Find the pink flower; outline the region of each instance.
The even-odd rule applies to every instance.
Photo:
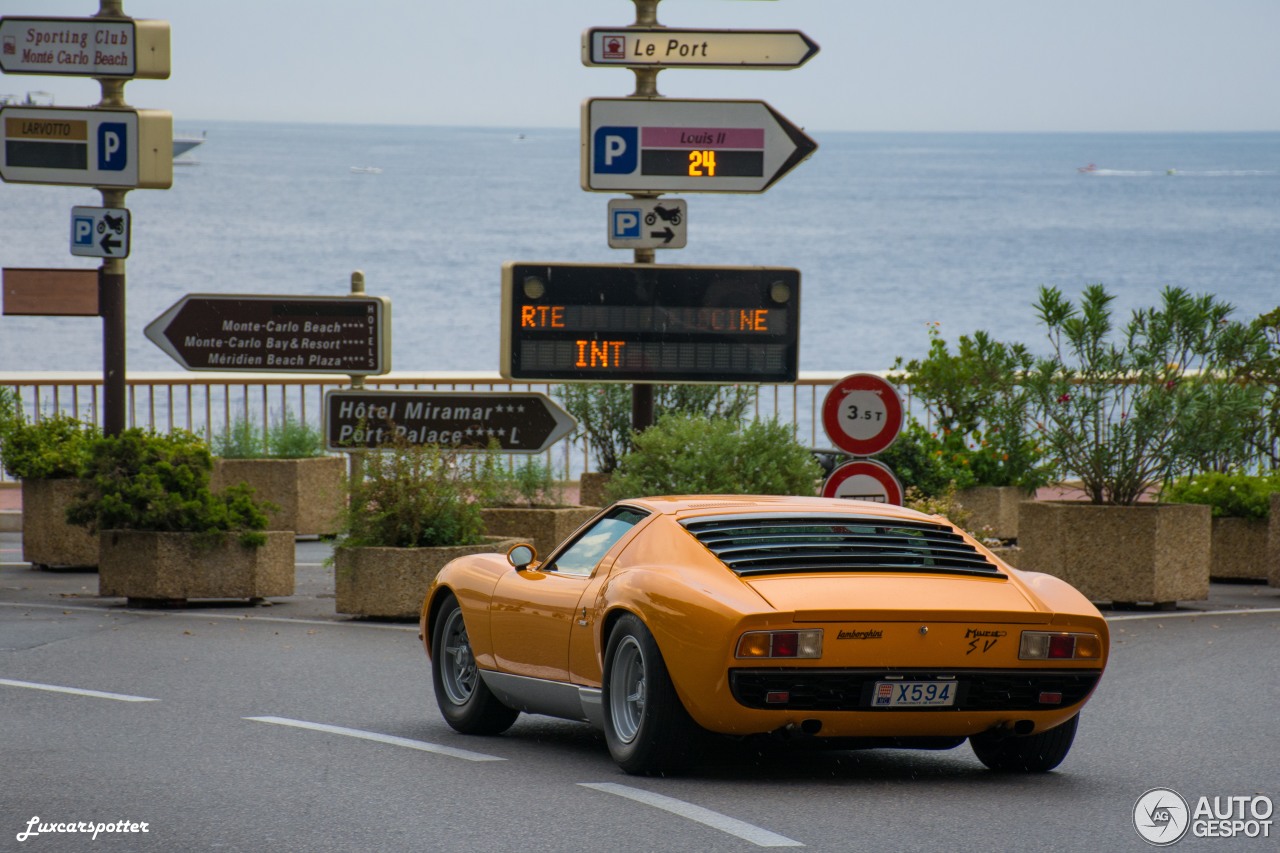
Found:
[[[1069,393],[1064,393],[1059,397],[1058,401],[1060,404],[1064,404],[1070,401],[1071,397]]]

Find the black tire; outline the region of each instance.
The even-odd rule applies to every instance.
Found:
[[[970,738],[971,747],[980,761],[992,770],[1012,772],[1039,773],[1053,770],[1065,759],[1073,743],[1077,731],[1079,714],[1056,727],[1037,734],[1022,737],[987,734],[975,735]]]
[[[434,690],[439,708],[447,723],[456,731],[467,734],[492,735],[506,731],[517,719],[519,712],[501,703],[486,686],[475,663],[460,606],[453,594],[446,594],[440,605],[433,624],[431,665]]]
[[[675,690],[656,641],[638,617],[628,614],[619,619],[610,634],[606,650],[603,680],[603,701],[605,738],[612,757],[625,772],[635,775],[659,775],[677,772],[687,767],[694,758],[701,731],[686,711]]]

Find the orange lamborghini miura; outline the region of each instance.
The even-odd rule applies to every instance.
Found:
[[[1062,579],[1012,568],[948,520],[889,505],[850,500],[759,496],[682,496],[624,500],[602,511],[542,561],[524,544],[507,553],[463,557],[445,566],[426,594],[420,622],[439,707],[450,726],[463,733],[496,734],[509,728],[521,712],[585,721],[603,730],[612,757],[629,773],[676,771],[691,760],[705,733],[738,736],[776,733],[842,748],[891,747],[949,749],[969,740],[978,759],[990,768],[1034,772],[1050,771],[1065,758],[1076,734],[1078,715],[1103,674],[1109,647],[1107,624],[1095,607]]]

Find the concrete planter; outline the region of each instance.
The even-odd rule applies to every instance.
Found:
[[[1147,602],[1169,607],[1180,600],[1202,600],[1208,598],[1211,543],[1211,509],[1205,505],[1151,504],[1131,506],[1109,506],[1077,502],[1025,501],[1020,505],[1018,568],[1050,574],[1065,579],[1092,601],[1125,604]]]
[[[243,481],[254,488],[256,499],[276,504],[280,509],[268,513],[270,527],[274,530],[292,530],[298,536],[329,535],[339,529],[345,498],[343,479],[346,473],[346,458],[340,455],[295,459],[215,459],[211,479],[211,488],[216,492]]]
[[[1241,579],[1266,580],[1268,576],[1268,541],[1270,529],[1269,519],[1220,517],[1212,519],[1210,576],[1215,579],[1237,580]]]
[[[1280,493],[1273,493],[1270,497],[1269,537],[1268,546],[1268,584],[1273,587],[1280,587]]]
[[[580,505],[602,507],[608,504],[604,496],[604,491],[612,474],[595,472],[584,472],[579,478],[579,499]]]
[[[419,548],[365,547],[339,547],[334,550],[336,611],[354,616],[417,621],[427,589],[444,565],[456,558],[473,554],[493,552],[504,553],[522,540],[488,536],[488,541],[479,545]]]
[[[211,548],[197,547],[196,534],[167,532],[106,530],[100,533],[99,596],[123,596],[132,604],[162,603],[175,604],[191,599],[258,599],[292,595],[294,591],[294,544],[292,531],[266,531],[267,542],[259,547],[243,547],[234,534],[228,535],[222,544]]]
[[[1017,487],[978,486],[961,490],[957,493],[957,499],[963,508],[970,512],[969,529],[983,532],[987,535],[1005,541],[1018,539],[1020,503],[1029,497],[1027,492]]]
[[[38,567],[96,567],[99,562],[99,537],[86,528],[66,522],[66,511],[86,482],[80,479],[53,479],[49,480],[25,480],[22,484],[22,539],[24,560]]]
[[[484,508],[482,514],[487,534],[491,536],[514,537],[533,544],[540,557],[544,558],[579,527],[598,513],[600,509],[590,506],[551,508],[505,507]]]

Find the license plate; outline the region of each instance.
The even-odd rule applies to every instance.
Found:
[[[888,682],[880,681],[875,684],[873,707],[937,707],[954,705],[957,683],[952,681],[940,682]]]

